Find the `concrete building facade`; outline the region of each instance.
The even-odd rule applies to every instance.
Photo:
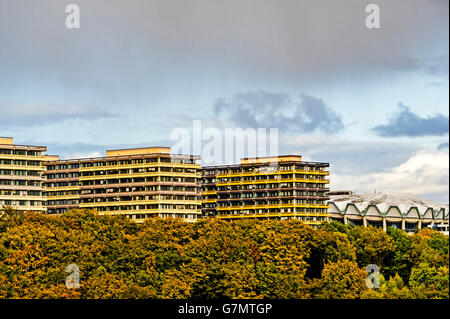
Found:
[[[387,194],[382,192],[373,194],[355,194],[350,191],[329,191],[329,163],[303,161],[300,155],[290,155],[242,159],[238,165],[200,166],[200,156],[171,154],[169,147],[155,147],[109,150],[104,157],[61,160],[58,156],[43,154],[47,151],[46,146],[15,145],[12,138],[0,137],[0,207],[9,206],[25,211],[39,211],[51,214],[60,214],[72,209],[91,209],[103,214],[121,214],[139,222],[153,216],[176,217],[191,221],[209,217],[230,220],[245,218],[270,219],[298,219],[314,227],[324,221],[336,220],[348,224],[379,227],[385,230],[389,227],[400,228],[410,233],[426,227],[448,228],[448,206],[421,199],[408,194]]]
[[[390,227],[402,229],[410,233],[423,228],[430,227],[430,228],[448,226],[449,217],[448,205],[442,205],[416,197],[410,194],[379,192],[371,194],[355,194],[336,196],[331,196],[329,212],[331,220],[339,221],[345,224],[380,227],[385,230]]]
[[[326,178],[329,174],[329,163],[311,162],[303,161],[301,156],[294,155],[272,157],[250,158],[242,159],[239,165],[227,165],[202,168],[202,183],[203,187],[202,198],[202,208],[204,216],[231,220],[241,218],[276,219],[282,220],[296,218],[312,226],[328,220],[328,206],[327,201],[329,197],[325,194],[330,190],[326,187],[330,180]]]
[[[45,167],[43,164],[46,157],[42,154],[48,150],[43,146],[17,145],[13,144],[13,138],[7,137],[0,137],[0,207],[5,206],[9,206],[21,211],[37,211],[46,212],[44,193],[44,175]]]
[[[136,221],[141,221],[152,216],[169,217],[179,217],[189,221],[196,221],[201,214],[200,188],[201,190],[199,157],[190,155],[176,155],[170,154],[170,148],[164,147],[143,148],[114,150],[107,151],[105,157],[64,160],[55,159],[45,163],[46,168],[46,190],[48,213],[58,214],[74,208],[81,208],[92,209],[102,214],[122,214]]]

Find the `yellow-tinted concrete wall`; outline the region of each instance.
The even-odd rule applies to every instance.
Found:
[[[13,143],[13,138],[7,137],[0,137],[0,144],[12,145]]]
[[[152,147],[148,148],[136,148],[130,149],[112,150],[108,150],[106,151],[106,155],[107,157],[114,156],[122,156],[133,155],[152,154],[161,153],[166,154],[170,153],[170,147]]]

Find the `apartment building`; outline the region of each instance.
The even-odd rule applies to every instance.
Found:
[[[0,137],[0,207],[6,206],[10,206],[18,210],[27,211],[46,211],[44,193],[44,184],[43,186],[45,168],[43,164],[45,157],[43,154],[47,149],[43,146],[17,145],[13,144],[13,138],[7,137]]]
[[[13,145],[13,138],[0,138],[0,206],[12,206],[22,210],[42,211],[51,214],[60,214],[72,209],[91,209],[103,214],[121,214],[139,222],[152,216],[169,217],[179,217],[191,222],[203,217],[213,217],[226,219],[251,218],[299,219],[312,226],[328,219],[328,163],[307,162],[297,155],[257,158],[245,158],[237,165],[208,166],[201,169],[198,156],[170,154],[170,148],[164,147],[133,148],[107,151],[104,157],[61,160],[57,155],[43,155],[47,147],[39,146]]]
[[[56,157],[46,162],[46,190],[48,213],[58,214],[74,208],[83,208],[95,210],[102,214],[122,214],[136,221],[142,221],[146,218],[153,216],[168,217],[179,217],[189,221],[195,221],[201,215],[200,184],[201,173],[200,171],[199,156],[170,154],[170,148],[164,147],[143,148],[112,150],[106,151],[106,157],[60,160]]]
[[[295,155],[272,157],[250,158],[243,158],[239,165],[229,165],[206,167],[202,168],[202,209],[204,216],[221,218],[230,220],[240,218],[298,219],[310,225],[316,225],[328,220],[328,186],[329,180],[327,180],[329,163],[303,161],[301,156]]]

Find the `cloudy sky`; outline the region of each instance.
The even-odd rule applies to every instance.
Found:
[[[316,1],[296,0],[126,0],[0,0],[0,136],[13,136],[16,143],[47,145],[49,152],[66,158],[102,155],[105,149],[128,146],[172,145],[169,137],[172,130],[179,127],[192,128],[192,120],[202,120],[202,125],[222,129],[229,127],[277,127],[279,131],[279,153],[302,154],[306,159],[331,162],[331,188],[368,192],[385,190],[409,192],[448,204],[449,178],[449,72],[449,21],[447,0],[418,0],[400,1],[376,0]],[[80,29],[67,29],[65,8],[68,3],[77,3],[81,9]],[[371,2],[380,6],[380,29],[367,29],[365,8]]]

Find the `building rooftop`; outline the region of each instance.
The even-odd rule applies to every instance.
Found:
[[[112,156],[136,155],[149,154],[169,154],[171,149],[168,147],[154,146],[156,147],[130,148],[124,149],[108,150],[106,151],[106,155],[107,157]]]
[[[13,143],[13,138],[11,137],[0,137],[0,145],[12,145]]]
[[[26,145],[22,145],[14,144],[13,138],[11,137],[0,137],[0,145],[2,148],[11,149],[21,149],[30,150],[43,151],[47,151],[47,147],[45,146]]]
[[[133,148],[126,149],[108,150],[106,152],[106,156],[95,157],[85,158],[61,159],[56,155],[51,155],[47,156],[46,161],[46,165],[52,165],[56,163],[76,163],[96,161],[119,160],[125,160],[134,159],[142,157],[152,157],[162,155],[166,157],[186,159],[187,158],[194,160],[200,160],[200,157],[195,155],[175,154],[170,153],[171,148],[167,147],[155,146],[157,147]]]
[[[447,204],[443,204],[421,198],[409,193],[383,192],[375,192],[377,193],[342,195],[330,195],[330,202],[334,203],[341,211],[345,210],[347,204],[353,204],[361,211],[366,210],[369,205],[376,205],[381,212],[387,212],[392,207],[398,207],[403,212],[407,212],[412,207],[416,207],[422,215],[428,208],[439,211],[443,209],[448,215],[449,205]]]
[[[261,163],[282,162],[289,162],[296,161],[301,162],[302,160],[302,156],[298,155],[284,155],[280,156],[274,156],[262,157],[246,158],[242,158],[240,162],[242,164],[251,164]]]

